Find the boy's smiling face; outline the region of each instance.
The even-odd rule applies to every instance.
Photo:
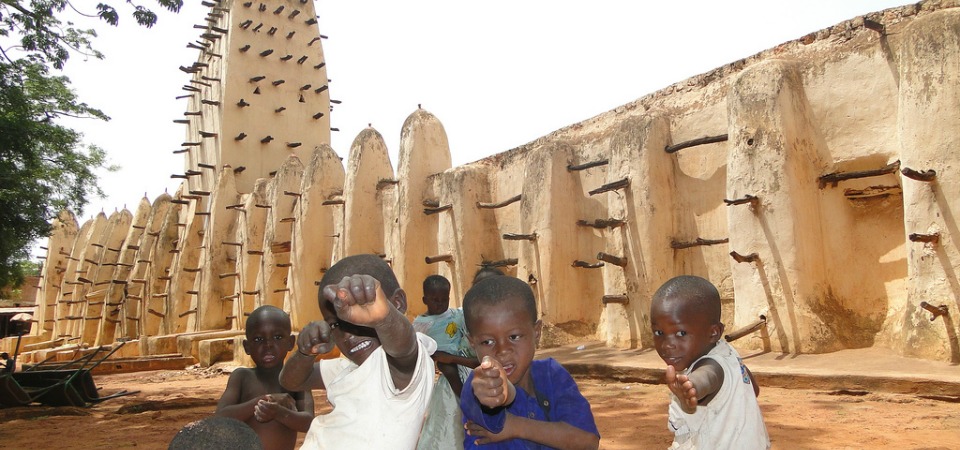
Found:
[[[683,299],[668,297],[655,300],[651,308],[651,322],[653,333],[654,345],[659,355],[667,364],[672,366],[679,372],[687,369],[696,360],[710,351],[718,342],[723,331],[723,326],[718,323],[712,323],[706,314],[698,312],[692,305],[685,305]]]
[[[495,304],[481,306],[467,327],[470,334],[469,339],[480,360],[486,355],[499,360],[512,384],[533,393],[533,385],[530,369],[541,333],[542,323],[531,316],[520,299],[509,298]]]
[[[294,347],[295,339],[291,333],[290,320],[281,320],[280,316],[265,314],[253,323],[246,331],[246,338],[243,342],[243,347],[245,351],[251,358],[258,368],[263,368],[267,369],[281,367],[287,354]]]
[[[320,307],[323,318],[331,328],[331,335],[335,344],[343,355],[356,364],[361,365],[381,345],[375,329],[368,327],[356,325],[339,319],[332,303],[325,300],[321,302]]]

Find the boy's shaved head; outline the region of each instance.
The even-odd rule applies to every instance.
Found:
[[[682,301],[685,307],[692,307],[683,309],[705,316],[711,323],[721,323],[721,305],[719,292],[713,284],[707,280],[698,276],[683,275],[671,279],[664,283],[656,292],[653,297],[652,302],[655,308],[665,301]]]
[[[255,309],[247,318],[245,328],[248,332],[253,329],[259,324],[265,321],[273,320],[284,324],[288,327],[290,327],[290,319],[288,314],[281,309],[270,305],[265,305]]]
[[[451,287],[449,280],[444,277],[440,275],[429,275],[423,282],[423,292],[431,291],[444,290],[449,291]]]
[[[389,265],[379,256],[371,254],[364,254],[344,257],[325,272],[320,283],[320,300],[323,301],[322,294],[322,287],[338,283],[345,277],[360,274],[370,275],[379,282],[384,293],[388,297],[392,296],[396,290],[400,288],[398,280]]]
[[[517,278],[503,275],[505,276],[495,276],[484,279],[472,286],[465,295],[463,303],[464,320],[469,331],[471,322],[475,319],[481,308],[505,302],[518,302],[522,308],[528,312],[531,321],[536,322],[538,318],[536,302],[532,289],[526,282]]]
[[[252,450],[263,449],[259,436],[250,426],[236,419],[219,416],[215,416],[193,422],[186,425],[176,434],[168,446],[168,450],[193,450],[226,449]]]

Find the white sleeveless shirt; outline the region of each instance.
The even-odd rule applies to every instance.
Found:
[[[702,450],[725,449],[749,450],[770,448],[770,442],[751,381],[736,350],[722,339],[705,355],[693,363],[690,367],[696,367],[697,363],[704,359],[711,359],[719,363],[723,370],[724,376],[723,384],[714,397],[706,406],[698,406],[695,414],[688,414],[683,411],[678,398],[671,393],[670,398],[668,428],[675,433],[675,439],[671,449],[698,449]],[[689,367],[685,373],[690,373]]]

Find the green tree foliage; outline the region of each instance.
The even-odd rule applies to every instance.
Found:
[[[28,256],[28,248],[31,243],[48,235],[51,221],[65,208],[80,214],[90,195],[103,195],[97,184],[96,170],[106,167],[106,157],[101,149],[83,144],[81,134],[56,122],[58,118],[67,116],[109,120],[102,112],[80,101],[70,88],[68,78],[51,74],[49,69],[62,69],[72,53],[99,58],[104,57],[92,47],[96,30],[76,28],[71,21],[60,20],[72,15],[95,17],[114,27],[120,23],[120,12],[109,3],[99,3],[88,13],[81,10],[92,6],[84,1],[79,7],[69,0],[0,0],[0,286],[19,283],[25,274],[23,262]],[[131,16],[141,26],[152,27],[158,19],[153,11],[130,0],[125,0],[122,7],[132,9]],[[182,6],[183,0],[155,0],[160,7],[177,13]]]

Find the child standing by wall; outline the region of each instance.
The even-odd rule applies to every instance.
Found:
[[[391,268],[377,255],[356,255],[342,259],[325,272],[320,284],[319,302],[323,320],[312,322],[303,328],[297,340],[297,350],[286,363],[280,375],[282,384],[291,390],[325,389],[334,411],[315,417],[301,449],[411,449],[415,448],[432,390],[434,371],[431,356],[437,345],[430,337],[415,332],[410,321],[404,315],[407,305],[406,294],[399,284]],[[316,356],[331,351],[335,345],[341,351],[341,358],[316,362]]]
[[[680,276],[669,280],[654,294],[651,307],[651,319],[655,346],[660,357],[668,364],[664,380],[672,393],[669,411],[669,428],[676,434],[672,448],[758,449],[769,449],[770,443],[757,400],[759,389],[751,373],[743,363],[735,349],[721,339],[725,327],[720,321],[721,307],[719,293],[709,281],[696,276]]]
[[[235,419],[245,422],[259,435],[265,449],[294,449],[298,432],[307,432],[315,413],[312,394],[308,391],[289,391],[282,388],[279,377],[285,358],[294,345],[289,316],[281,309],[271,306],[262,306],[252,312],[246,322],[246,338],[243,342],[244,350],[256,364],[254,368],[239,368],[233,371],[228,379],[227,386],[218,403],[216,415]]]
[[[427,312],[415,318],[413,325],[416,330],[433,338],[437,343],[437,350],[432,356],[442,376],[437,379],[428,410],[428,416],[423,428],[417,448],[422,450],[427,449],[447,450],[462,447],[463,433],[459,403],[459,398],[463,385],[463,381],[479,363],[468,342],[461,308],[449,308],[450,283],[444,276],[432,275],[423,280],[423,301],[427,308]]]
[[[466,434],[464,448],[503,449],[553,448],[564,449],[598,449],[600,438],[589,404],[568,372],[553,359],[533,360],[542,325],[538,319],[535,297],[527,283],[514,277],[494,276],[478,282],[467,293],[464,300],[464,314],[471,344],[482,361],[465,383],[461,398]]]

